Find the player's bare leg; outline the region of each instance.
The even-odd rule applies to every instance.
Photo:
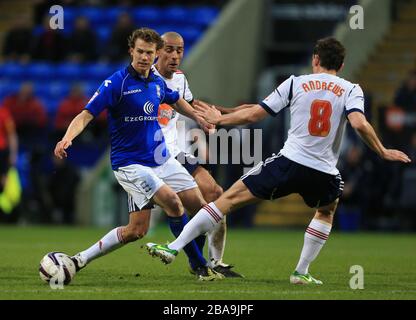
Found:
[[[231,211],[243,206],[260,201],[260,199],[256,197],[250,192],[242,181],[238,180],[233,186],[222,195],[219,199],[204,206],[185,227],[179,237],[173,242],[167,246],[155,245],[151,248],[152,253],[156,255],[162,255],[166,258],[165,262],[168,263],[172,262],[179,251],[187,244],[198,236],[207,232],[213,231],[223,217],[231,212]]]
[[[184,210],[183,205],[180,199],[174,191],[167,185],[163,185],[155,194],[152,199],[152,201],[161,207],[169,217],[179,217],[183,215]]]
[[[149,228],[150,212],[149,208],[144,210],[131,212],[129,219],[129,224],[126,226],[121,226],[113,229],[92,246],[85,250],[75,255],[73,258],[77,271],[85,267],[88,263],[97,258],[105,255],[119,248],[127,243],[135,241],[145,236]],[[164,184],[154,195],[153,200],[165,209],[165,212],[170,216],[176,217],[182,215],[184,210],[181,202],[179,198],[173,190]]]
[[[180,192],[177,194],[184,206],[187,212],[192,216],[194,216],[199,210],[202,206],[206,205],[206,202],[203,197],[199,189],[200,188],[192,188],[194,189],[190,189]]]
[[[130,212],[128,225],[115,228],[109,232],[97,242],[87,249],[79,253],[72,257],[76,267],[77,271],[85,267],[88,263],[97,258],[105,255],[117,249],[130,242],[133,242],[144,237],[148,231],[150,216],[150,210],[145,210]]]
[[[309,273],[309,265],[315,260],[326,241],[332,228],[333,218],[338,203],[338,199],[326,206],[318,208],[314,216],[305,233],[304,240],[304,244],[298,264],[294,272],[290,277],[290,282],[294,284],[322,284],[322,281],[313,278]]]

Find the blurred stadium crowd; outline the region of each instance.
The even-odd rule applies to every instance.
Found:
[[[138,1],[37,1],[30,16],[20,16],[8,30],[3,42],[0,69],[0,104],[6,115],[0,117],[0,153],[11,147],[5,142],[10,132],[3,129],[5,121],[14,121],[19,143],[19,149],[16,157],[10,161],[17,169],[20,175],[23,201],[12,211],[0,215],[0,222],[15,221],[23,217],[25,221],[40,223],[74,223],[74,193],[84,171],[91,169],[103,154],[108,145],[105,113],[74,144],[66,162],[52,157],[53,147],[72,119],[85,105],[103,79],[129,62],[126,37],[137,27],[144,26],[153,28],[160,32],[175,30],[183,35],[187,54],[217,17],[226,1],[170,1],[166,0]],[[345,184],[344,194],[336,217],[344,230],[354,230],[357,226],[369,229],[415,229],[416,197],[416,70],[409,70],[409,75],[404,83],[398,83],[394,101],[388,106],[375,106],[379,111],[377,117],[371,114],[374,109],[372,93],[366,89],[367,116],[377,127],[385,145],[404,150],[414,161],[411,165],[387,164],[379,159],[362,143],[349,126],[346,133],[347,137],[339,165]],[[65,29],[52,31],[49,26],[48,10],[52,4],[62,4],[65,8]],[[263,156],[267,156],[283,145],[285,134],[275,125],[272,130],[268,129],[267,137],[274,141],[263,145]],[[223,187],[228,188],[239,176],[242,170],[229,168]],[[255,207],[248,207],[244,221],[240,224],[248,227],[252,224]],[[309,60],[310,53],[298,58],[298,64],[303,64]],[[284,64],[285,57],[281,56],[280,64]],[[0,208],[5,211],[0,198]],[[292,63],[291,58],[287,58],[287,63]],[[214,172],[221,171],[213,167]]]
[[[3,40],[0,70],[0,104],[14,122],[19,140],[18,156],[12,162],[19,170],[23,200],[17,208],[18,214],[2,215],[0,221],[15,220],[24,216],[28,221],[41,223],[54,222],[72,223],[74,218],[74,193],[83,172],[93,167],[108,146],[105,112],[100,116],[76,142],[67,161],[60,161],[52,156],[53,146],[63,135],[70,122],[83,108],[103,80],[117,70],[129,64],[127,39],[134,29],[144,26],[156,29],[160,34],[173,30],[181,33],[185,40],[186,55],[217,16],[224,1],[35,1],[32,10],[15,18]],[[64,9],[64,29],[51,29],[49,9],[53,5],[62,5]]]

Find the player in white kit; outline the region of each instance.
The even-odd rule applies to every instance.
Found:
[[[350,123],[367,145],[383,159],[390,161],[410,162],[409,157],[401,151],[385,148],[364,116],[364,96],[361,87],[337,76],[337,72],[342,68],[345,55],[345,49],[340,42],[333,38],[326,38],[318,41],[314,48],[312,59],[313,74],[290,77],[261,102],[243,110],[225,115],[212,108],[197,108],[199,113],[209,122],[216,125],[238,125],[257,122],[269,115],[274,116],[285,107],[290,108],[291,116],[288,138],[280,152],[257,165],[239,180],[217,200],[203,207],[191,221],[184,228],[180,236],[168,245],[146,244],[150,253],[160,257],[165,264],[173,261],[178,252],[186,244],[200,234],[212,230],[221,220],[226,215],[235,209],[262,199],[271,200],[298,192],[308,206],[316,208],[316,213],[306,230],[304,244],[298,264],[290,277],[290,282],[294,284],[322,284],[322,281],[313,278],[309,272],[309,265],[316,258],[327,239],[331,230],[334,215],[343,187],[342,179],[336,167],[340,150],[341,141],[346,122]]]
[[[223,193],[222,189],[215,181],[208,171],[197,162],[194,156],[186,153],[179,141],[178,136],[178,125],[179,114],[170,104],[160,104],[158,114],[158,120],[164,136],[165,142],[171,156],[180,162],[195,180],[201,192],[203,197],[207,203],[214,201]],[[183,58],[184,46],[184,41],[181,35],[175,32],[168,32],[162,35],[164,42],[164,47],[159,51],[158,60],[152,68],[153,72],[164,80],[168,88],[179,93],[182,98],[192,105],[194,98],[189,86],[187,79],[184,73],[178,69]],[[208,242],[208,246],[209,262],[212,269],[226,277],[242,277],[238,272],[231,270],[232,266],[224,263],[222,260],[224,252],[226,233],[226,223],[224,219],[213,231],[207,234]],[[149,206],[141,210],[131,201],[132,205],[130,211],[139,212],[148,216],[151,210]],[[205,242],[205,235],[202,235],[195,240],[202,253]],[[201,208],[200,201],[190,206],[196,209],[188,214],[194,215]],[[190,264],[190,271],[194,272],[195,267]],[[187,188],[187,181],[184,181],[184,188]],[[176,183],[180,184],[179,179]]]

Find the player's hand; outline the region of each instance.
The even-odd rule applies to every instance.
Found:
[[[58,142],[55,148],[54,153],[57,158],[62,159],[67,157],[67,153],[65,150],[72,145],[72,141],[68,140],[62,140]]]
[[[384,160],[391,161],[397,161],[406,163],[410,163],[411,161],[411,160],[406,154],[401,151],[392,149],[385,149],[383,153],[382,152],[382,157]]]
[[[209,107],[203,107],[197,104],[193,107],[195,107],[195,111],[196,115],[203,118],[208,122],[214,125],[218,123],[221,117],[221,112],[216,109],[215,106]]]
[[[200,116],[196,115],[196,119],[199,126],[208,134],[210,134],[214,132],[215,130],[215,125],[212,124],[208,122],[203,118]]]

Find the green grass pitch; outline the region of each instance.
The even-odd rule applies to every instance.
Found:
[[[141,246],[147,241],[162,242],[173,239],[166,226],[160,227],[151,235],[93,262],[76,276],[71,284],[62,290],[53,290],[39,279],[38,265],[43,255],[50,251],[61,251],[71,254],[88,247],[108,230],[95,228],[43,227],[14,227],[2,226],[0,230],[0,299],[184,299],[339,299],[416,299],[416,234],[357,233],[351,234],[333,232],[323,250],[311,269],[313,275],[324,281],[324,285],[317,287],[289,285],[288,279],[296,264],[303,242],[303,230],[287,231],[271,229],[263,230],[229,230],[224,261],[236,265],[235,269],[245,275],[246,279],[228,279],[212,282],[199,282],[188,271],[185,257],[182,252],[173,264],[166,266],[156,259],[149,256]],[[349,268],[355,264],[364,267],[364,290],[352,290],[348,284],[352,275]]]

